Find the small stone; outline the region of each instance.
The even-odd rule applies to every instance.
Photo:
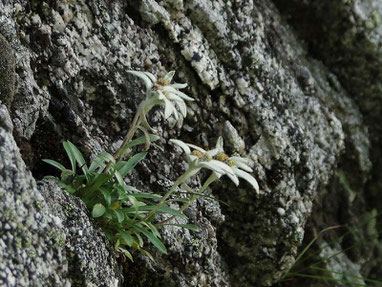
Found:
[[[281,216],[284,216],[285,214],[286,213],[284,208],[278,208],[277,211]]]

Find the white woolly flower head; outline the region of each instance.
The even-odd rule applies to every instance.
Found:
[[[187,84],[176,83],[170,84],[176,71],[172,71],[168,73],[162,78],[157,79],[156,76],[148,72],[132,71],[127,71],[130,73],[138,77],[144,81],[146,89],[146,98],[142,105],[142,109],[144,114],[146,114],[154,106],[158,104],[164,105],[165,111],[164,115],[165,119],[169,118],[173,114],[176,119],[179,120],[179,115],[176,107],[178,108],[182,116],[186,117],[187,113],[187,109],[185,101],[193,101],[194,99],[188,96],[184,93],[178,90],[187,87]]]
[[[220,175],[226,174],[231,176],[235,178],[233,170],[226,164],[220,161],[213,159],[216,154],[216,150],[215,149],[207,151],[195,145],[186,143],[182,141],[174,139],[170,139],[170,143],[171,142],[177,145],[182,148],[185,153],[188,162],[191,168],[195,170],[194,175],[202,168],[206,168]],[[236,178],[237,184],[239,179]]]
[[[253,172],[253,170],[249,167],[247,159],[237,156],[230,157],[224,152],[223,145],[223,138],[219,136],[215,148],[207,151],[195,145],[185,143],[179,140],[172,139],[169,141],[182,148],[186,155],[187,160],[190,165],[200,168],[207,168],[213,171],[218,179],[225,174],[238,186],[239,182],[238,178],[242,178],[252,185],[252,187],[259,193],[259,187],[255,178],[247,172]]]
[[[229,157],[224,151],[223,146],[223,139],[224,138],[220,137],[219,138],[216,145],[217,154],[216,152],[215,158],[220,161],[225,163],[230,166],[234,173],[236,177],[242,178],[252,185],[252,187],[257,191],[255,192],[259,192],[259,187],[258,183],[254,177],[247,172],[253,172],[253,171],[249,165],[249,163],[248,159],[240,157],[241,156],[233,156]]]

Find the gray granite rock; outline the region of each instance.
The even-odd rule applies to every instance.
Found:
[[[17,146],[12,135],[13,126],[5,105],[0,105],[0,169],[0,286],[120,286],[122,281],[119,269],[107,240],[86,214],[82,203],[66,194],[53,183],[45,183],[40,185],[39,192],[35,181],[22,160]]]
[[[316,231],[333,221],[323,221],[321,215],[328,214],[337,222],[346,223],[343,217],[357,216],[368,211],[364,199],[365,185],[370,183],[373,197],[379,182],[377,176],[380,157],[377,147],[379,142],[380,96],[380,7],[377,1],[340,1],[337,5],[329,1],[291,1],[287,10],[281,1],[239,0],[92,1],[14,1],[0,1],[0,31],[15,53],[17,90],[11,107],[15,138],[25,161],[37,179],[51,172],[41,161],[42,157],[65,161],[61,140],[72,140],[88,158],[102,150],[112,151],[117,148],[143,96],[141,82],[125,71],[132,69],[149,71],[159,76],[176,69],[176,81],[190,84],[185,92],[195,98],[181,128],[177,129],[175,120],[164,121],[160,107],[149,114],[149,121],[162,137],[163,152],[154,149],[129,177],[130,183],[147,192],[164,192],[184,169],[184,160],[178,150],[166,142],[174,137],[206,147],[213,147],[218,136],[224,136],[226,149],[248,158],[260,185],[259,195],[243,182],[238,188],[225,179],[212,186],[212,192],[230,206],[206,199],[199,199],[187,212],[191,222],[200,225],[200,233],[171,228],[162,229],[163,239],[169,250],[168,257],[153,252],[156,262],[138,255],[134,264],[126,262],[118,266],[111,249],[92,221],[82,203],[62,192],[51,182],[40,182],[41,200],[47,202],[46,217],[59,218],[60,224],[54,227],[65,237],[65,243],[58,250],[69,250],[73,257],[62,257],[69,271],[74,271],[76,281],[63,271],[54,273],[54,263],[47,270],[75,284],[93,285],[121,284],[119,267],[128,286],[271,286],[293,265],[305,233],[308,218]],[[289,15],[297,17],[291,10],[300,7],[324,19],[316,23],[321,30],[330,32],[312,36],[302,33],[299,39],[284,18]],[[363,260],[345,257],[340,270],[361,270]],[[324,201],[328,195],[337,208],[331,211]],[[9,134],[10,120],[0,122],[0,127]],[[312,54],[304,43],[305,39],[318,49]],[[202,178],[196,177],[190,184],[196,188],[200,185]],[[326,257],[342,247],[337,245],[322,255]],[[13,174],[6,174],[6,180],[13,181]],[[29,273],[29,264],[20,264],[25,270]],[[330,17],[323,17],[325,11],[331,11]],[[341,218],[336,217],[335,210],[340,210]],[[319,54],[324,63],[316,61]],[[349,20],[339,25],[344,17]],[[0,230],[12,228],[4,225]]]
[[[64,276],[67,272],[67,262],[64,247],[66,235],[60,230],[60,223],[58,218],[49,215],[46,211],[46,204],[42,195],[38,192],[35,181],[23,162],[16,144],[12,136],[13,127],[7,110],[4,105],[0,105],[0,148],[0,223],[1,227],[0,248],[0,285],[7,286],[34,286],[52,284],[63,286],[70,282]]]

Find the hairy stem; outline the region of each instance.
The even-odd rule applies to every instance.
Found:
[[[135,115],[132,123],[130,128],[118,150],[117,150],[113,156],[117,163],[118,162],[119,162],[123,156],[123,151],[125,147],[131,140],[135,134],[136,131],[141,121],[140,114],[140,110],[139,108]],[[102,171],[102,173],[107,173],[110,167],[112,162],[110,160],[108,163]]]
[[[195,167],[194,166],[190,166],[188,170],[181,176],[179,177],[169,191],[162,197],[161,201],[157,204],[155,208],[142,219],[137,222],[139,222],[143,221],[149,218],[156,213],[159,209],[159,208],[165,204],[166,200],[175,190],[179,185],[187,180],[193,173],[195,169]]]
[[[192,195],[189,201],[182,206],[179,211],[182,212],[190,206],[208,187],[208,186],[218,178],[215,174],[216,173],[212,173],[208,179],[205,182],[197,194]],[[169,218],[155,225],[160,226],[161,226],[170,221],[176,218],[176,216],[173,216]]]

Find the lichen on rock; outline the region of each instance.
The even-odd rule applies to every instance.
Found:
[[[10,110],[15,93],[16,88],[15,85],[15,59],[12,48],[4,36],[0,34],[0,101],[4,103]]]
[[[293,264],[307,230],[318,232],[333,222],[369,213],[366,201],[380,212],[380,201],[376,200],[379,187],[381,101],[380,84],[381,6],[378,1],[333,1],[207,0],[77,1],[11,1],[0,1],[0,44],[15,56],[17,90],[13,98],[10,118],[4,105],[0,108],[1,193],[1,231],[5,234],[0,240],[0,278],[8,278],[11,283],[19,277],[23,284],[58,286],[65,283],[84,286],[111,286],[140,284],[144,286],[269,286],[277,282]],[[158,132],[165,151],[151,150],[147,158],[129,175],[129,182],[146,192],[163,193],[183,170],[184,162],[166,140],[176,137],[210,149],[218,136],[223,136],[228,149],[248,158],[261,187],[258,195],[245,184],[236,187],[224,180],[212,186],[211,193],[229,206],[202,197],[186,211],[190,221],[200,226],[199,233],[169,226],[162,230],[163,241],[168,245],[169,257],[153,252],[156,263],[138,255],[134,266],[116,260],[114,253],[80,201],[61,191],[54,183],[39,180],[51,171],[41,162],[42,157],[64,160],[61,141],[73,141],[89,159],[100,151],[113,152],[119,145],[143,96],[142,84],[126,72],[131,69],[151,72],[159,76],[176,69],[176,81],[189,83],[187,93],[195,98],[180,130],[174,129],[174,123],[164,121],[161,108],[155,109],[148,119]],[[12,58],[0,53],[0,83],[13,83],[12,75],[4,72],[12,70]],[[362,270],[362,259],[345,255],[341,270]],[[9,106],[13,89],[0,86],[1,101]],[[201,178],[195,176],[189,184],[196,189],[200,186]],[[11,270],[1,262],[10,262],[14,259],[20,263]],[[321,253],[323,257],[344,247],[337,245],[331,251]],[[373,246],[364,253],[364,258],[372,258]],[[312,15],[300,25],[298,21],[300,15]],[[43,272],[32,264],[43,264]]]

